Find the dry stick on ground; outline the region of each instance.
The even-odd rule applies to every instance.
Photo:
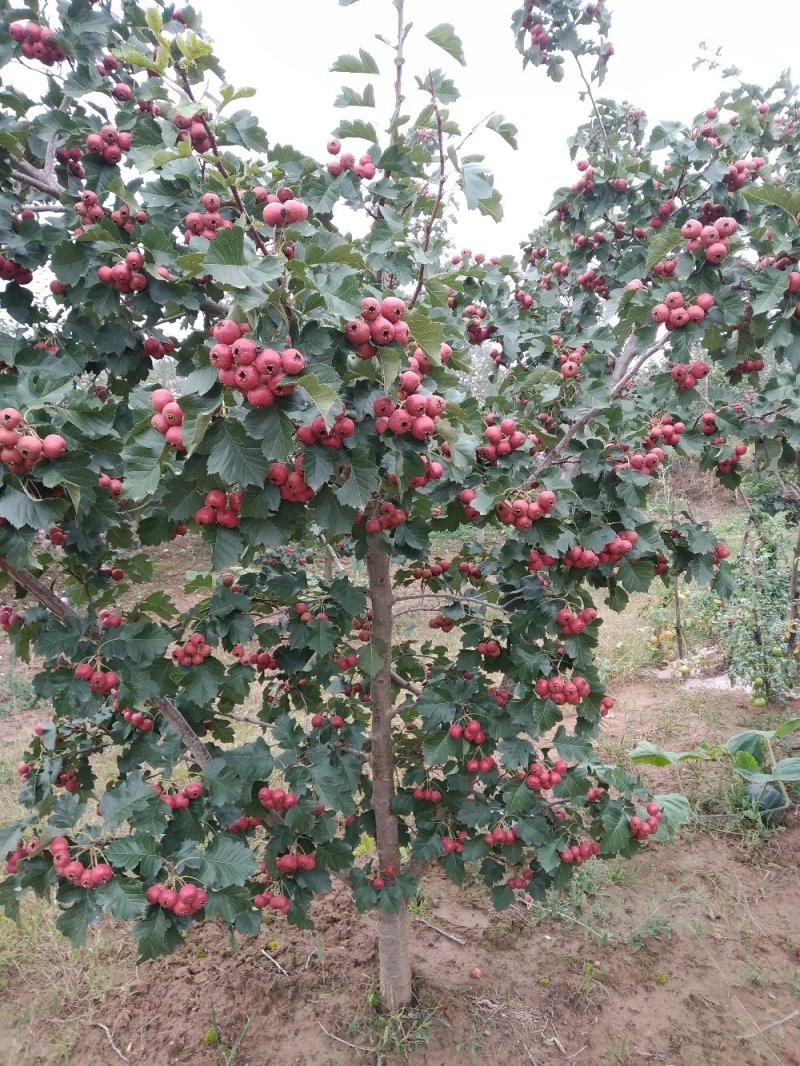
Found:
[[[318,1020],[318,1024],[326,1036],[338,1042],[355,1050],[360,1053],[369,1054],[374,1054],[374,1049],[362,1047],[343,1039],[328,1031],[321,1021]]]
[[[129,1060],[123,1053],[116,1044],[113,1038],[110,1028],[104,1024],[99,1022],[93,1022],[94,1025],[104,1031],[111,1047],[114,1051],[123,1061],[128,1062]]]
[[[289,975],[288,971],[269,953],[265,949],[261,949],[261,954],[265,956],[276,968],[283,975],[288,977]]]
[[[466,945],[467,941],[452,934],[421,917],[415,917],[414,921],[420,924],[422,924],[444,937],[461,945]]]
[[[61,621],[69,617],[79,617],[78,613],[63,602],[54,591],[28,571],[13,565],[0,555],[0,568],[10,575],[15,582],[26,590]],[[207,749],[185,718],[172,701],[159,696],[151,701],[178,735],[198,765],[203,766],[211,762],[211,757]]]
[[[800,1013],[800,1009],[796,1009],[786,1016],[776,1020],[764,1026],[756,1028],[755,1030],[741,1035],[738,1039],[745,1040],[754,1039],[760,1037],[765,1032],[771,1029],[781,1026],[797,1017]]]

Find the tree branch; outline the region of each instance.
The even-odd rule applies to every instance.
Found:
[[[613,154],[610,145],[605,127],[603,122],[589,82],[586,77],[578,55],[573,52],[573,56],[584,84],[588,96],[598,125],[605,148],[606,153],[610,158]]]
[[[404,0],[394,0],[397,11],[397,43],[395,51],[395,105],[390,122],[390,131],[393,131],[400,116],[401,107],[404,100],[402,93],[403,68],[405,60],[403,52],[405,27],[404,22]]]
[[[422,246],[423,252],[427,252],[429,248],[433,229],[444,195],[446,165],[444,147],[443,125],[440,111],[435,93],[432,76],[429,74],[430,89],[433,106],[436,118],[437,132],[437,139],[439,154],[439,178],[436,196],[430,217],[427,221]],[[424,280],[425,264],[420,264],[416,286],[408,305],[409,309],[413,308],[421,292]]]
[[[60,599],[54,591],[27,570],[15,566],[0,555],[0,569],[9,574],[15,582],[25,589],[40,603],[62,621],[69,617],[80,617],[76,611]],[[185,718],[172,701],[163,696],[149,701],[164,717],[179,736],[187,749],[198,764],[202,766],[210,762],[211,757],[207,749]]]

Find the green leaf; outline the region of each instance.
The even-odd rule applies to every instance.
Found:
[[[641,741],[629,755],[630,761],[635,764],[644,764],[662,767],[673,765],[686,761],[709,759],[708,753],[698,751],[692,752],[676,752],[666,751],[649,741]]]
[[[144,889],[141,882],[115,877],[96,892],[97,896],[110,911],[113,917],[122,920],[129,920],[140,917],[147,910],[148,904]]]
[[[75,897],[75,902],[61,913],[55,923],[60,932],[68,938],[73,947],[77,948],[83,946],[89,925],[96,921],[100,917],[101,911],[91,892],[84,890],[79,890]]]
[[[487,200],[491,198],[494,192],[492,175],[484,164],[477,162],[470,162],[463,165],[461,171],[461,183],[466,199],[468,209],[473,210],[477,208],[481,200]]]
[[[63,241],[56,246],[50,261],[50,265],[57,278],[67,285],[75,285],[86,275],[90,260],[89,250],[85,244],[74,244],[67,241]]]
[[[242,488],[253,485],[263,486],[268,468],[268,462],[258,441],[249,437],[241,423],[231,419],[218,419],[206,436],[206,446],[210,445],[210,453],[208,459],[208,473],[219,475],[226,485],[238,485]]]
[[[328,423],[328,417],[335,406],[342,404],[338,390],[324,382],[314,372],[306,372],[298,378],[296,384],[305,391],[323,419]]]
[[[210,242],[204,261],[205,270],[218,282],[240,288],[244,288],[250,285],[258,285],[283,271],[276,259],[271,261],[273,269],[269,274],[259,269],[259,263],[254,257],[249,261],[245,254],[244,231],[239,225],[219,230]]]
[[[148,8],[145,13],[145,18],[147,25],[155,35],[160,34],[163,29],[163,22],[161,12],[156,8]]]
[[[358,107],[375,107],[375,96],[372,84],[367,84],[361,94],[351,88],[346,86],[343,87],[340,94],[334,101],[334,106],[338,108],[349,107],[353,106]]]
[[[412,337],[416,344],[423,349],[433,365],[441,366],[441,346],[444,341],[444,325],[441,320],[433,318],[426,312],[422,310],[413,310],[407,315],[406,320]]]
[[[777,186],[765,183],[757,187],[749,187],[742,190],[742,194],[747,200],[764,203],[777,207],[789,215],[793,222],[800,209],[800,192],[795,191],[795,187],[791,184]]]
[[[339,56],[330,69],[333,72],[364,74],[379,74],[379,69],[377,64],[373,57],[363,49],[359,49],[359,57],[350,54],[346,54]]]
[[[153,907],[152,912],[135,924],[132,929],[133,934],[139,942],[138,959],[140,963],[168,954],[181,944],[182,938],[173,921],[167,917],[165,911],[158,907]]]
[[[442,23],[427,33],[426,38],[444,50],[455,59],[460,65],[464,66],[466,62],[461,41],[455,33],[454,27],[448,23]]]
[[[344,505],[359,510],[363,510],[377,487],[379,474],[379,470],[366,452],[359,451],[351,453],[350,460],[350,474],[342,485],[335,490],[335,497]]]
[[[147,807],[164,807],[149,783],[145,782],[140,773],[129,775],[121,784],[105,793],[100,799],[99,810],[107,826],[113,830],[129,820],[135,823],[137,819]]]
[[[663,819],[658,832],[665,831],[665,836],[671,838],[678,827],[688,823],[691,817],[691,811],[688,800],[685,796],[677,794],[660,794],[653,797],[654,801],[660,806],[663,812]]]
[[[104,853],[107,860],[113,867],[132,871],[138,867],[143,877],[150,879],[155,878],[161,867],[161,859],[159,854],[157,841],[150,835],[142,832],[136,832],[131,836],[113,841],[105,847]]]
[[[348,119],[341,122],[338,126],[335,131],[336,136],[342,139],[360,139],[368,141],[371,143],[376,143],[378,139],[377,131],[372,124],[359,119],[351,120]]]
[[[645,270],[650,271],[655,264],[663,259],[666,255],[683,242],[683,238],[679,229],[675,228],[661,228],[648,246],[648,255]]]
[[[258,863],[256,857],[244,843],[229,836],[218,836],[209,848],[201,852],[202,859],[199,871],[199,878],[211,889],[220,889],[242,884],[257,871]]]
[[[502,115],[497,114],[491,116],[486,122],[487,128],[494,131],[514,149],[518,149],[518,143],[516,137],[518,130],[515,125],[505,120]]]

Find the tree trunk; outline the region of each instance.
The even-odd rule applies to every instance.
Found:
[[[366,556],[372,612],[371,634],[381,650],[382,664],[371,685],[372,735],[371,739],[372,807],[375,816],[377,852],[382,876],[388,867],[400,868],[400,853],[397,822],[391,811],[394,788],[394,756],[392,736],[393,703],[391,690],[392,612],[392,589],[389,555],[382,551],[370,550]],[[378,911],[378,934],[381,1002],[387,1011],[394,1012],[410,1003],[412,993],[407,908],[404,900],[396,915]]]

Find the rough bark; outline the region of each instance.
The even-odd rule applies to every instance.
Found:
[[[391,811],[394,789],[394,754],[392,736],[393,707],[391,669],[392,627],[392,588],[389,556],[385,552],[371,550],[366,557],[372,608],[372,637],[381,649],[383,659],[381,668],[372,680],[371,691],[372,724],[371,751],[372,786],[372,807],[375,817],[377,850],[381,871],[385,873],[388,866],[400,870],[400,852],[397,821]],[[407,908],[404,902],[396,914],[378,913],[378,933],[381,1001],[385,1009],[391,1012],[401,1009],[409,1003],[412,995]]]

